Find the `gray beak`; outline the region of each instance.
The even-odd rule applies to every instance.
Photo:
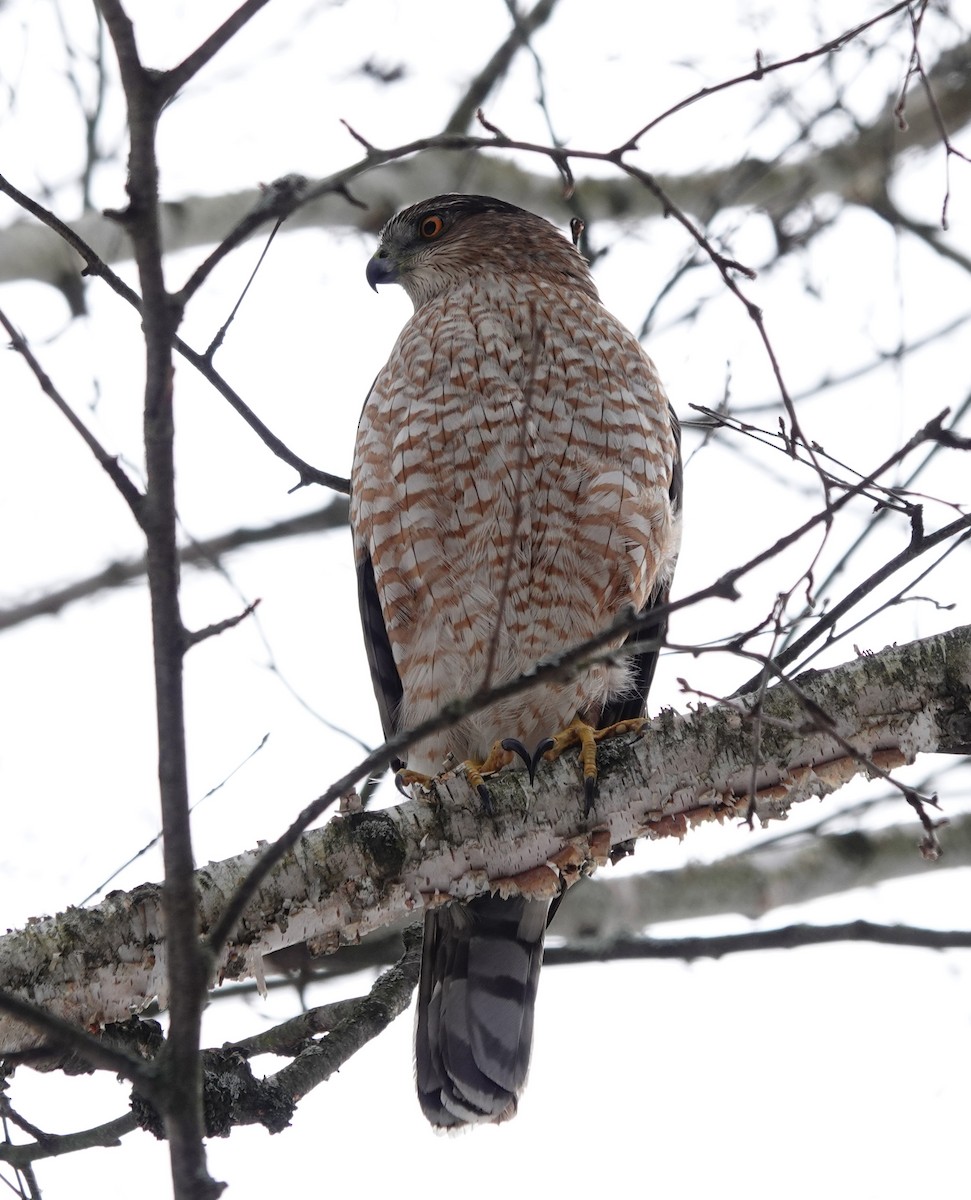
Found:
[[[366,270],[366,278],[373,290],[377,291],[378,285],[397,282],[399,275],[397,264],[391,259],[386,250],[381,249],[369,260]]]

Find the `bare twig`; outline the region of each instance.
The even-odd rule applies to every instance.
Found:
[[[934,89],[923,64],[919,46],[919,40],[928,0],[921,0],[916,4],[911,4],[909,9],[913,37],[910,63],[894,113],[901,131],[907,128],[905,115],[908,82],[913,77],[919,77],[926,96],[928,105],[945,151],[945,193],[941,208],[940,225],[943,230],[948,230],[948,211],[951,187],[950,180],[950,163],[953,155],[971,164],[971,159],[956,148],[950,139],[943,115],[934,93]]]
[[[781,670],[797,659],[825,633],[832,629],[836,622],[876,588],[903,567],[931,549],[953,539],[963,539],[971,528],[971,514],[957,519],[933,533],[911,540],[905,549],[882,565],[841,600],[826,611],[806,632],[773,657],[775,668]],[[735,691],[737,696],[758,688],[761,673],[749,679]]]
[[[226,331],[263,261],[273,239],[286,218],[299,204],[308,187],[308,179],[296,174],[290,174],[261,187],[261,200],[234,228],[195,269],[177,295],[183,305],[196,293],[214,269],[229,253],[240,245],[268,221],[275,218],[275,223],[251,276],[230,316],[212,341],[204,356],[209,362],[224,339]]]
[[[675,959],[692,961],[702,958],[721,958],[728,954],[773,949],[785,949],[842,942],[868,942],[892,946],[910,946],[941,950],[954,948],[971,949],[971,930],[942,930],[904,926],[885,926],[862,920],[837,925],[821,926],[798,924],[770,930],[762,930],[718,936],[655,939],[651,938],[619,938],[585,947],[581,944],[548,949],[545,961],[562,965],[631,959]]]
[[[310,512],[257,527],[240,527],[212,538],[195,541],[178,549],[181,566],[193,566],[205,569],[217,565],[223,556],[252,545],[340,528],[346,526],[348,508],[346,500],[340,498]],[[147,569],[147,558],[142,556],[116,561],[98,572],[28,601],[0,610],[0,632],[43,616],[56,614],[72,603],[92,597],[102,590],[121,587],[144,576]]]
[[[639,141],[644,135],[675,114],[705,98],[747,82],[761,82],[770,74],[838,51],[872,27],[894,15],[910,8],[912,0],[900,0],[900,2],[881,12],[869,20],[854,27],[813,49],[787,59],[767,64],[757,50],[755,57],[757,63],[751,71],[709,87],[704,87],[666,110],[654,118],[629,138],[622,148],[624,151],[637,149]]]
[[[216,389],[256,433],[273,453],[297,471],[301,487],[313,483],[328,487],[346,496],[349,492],[349,481],[318,469],[301,459],[270,431],[215,368],[205,355],[199,353],[173,333],[174,346]],[[83,239],[52,213],[21,192],[0,175],[0,191],[8,195],[65,241],[86,262],[84,273],[100,277],[141,315],[143,309],[141,297],[120,278]]]
[[[78,907],[84,906],[105,890],[108,885],[123,871],[161,842],[163,834],[160,829],[157,834],[119,866],[100,884],[79,902]],[[258,745],[217,784],[191,804],[190,813],[194,812],[203,803],[222,788],[263,749],[269,738],[269,734],[265,734]]]
[[[489,94],[507,72],[512,61],[519,49],[528,44],[529,37],[550,19],[558,0],[539,0],[527,14],[514,13],[514,26],[505,42],[497,49],[488,62],[471,82],[444,127],[444,133],[464,133]]]
[[[12,347],[26,362],[43,392],[50,398],[83,440],[124,499],[138,523],[142,523],[144,497],[122,469],[116,457],[110,455],[73,410],[55,386],[32,353],[25,339],[10,321],[4,312],[0,309],[0,322],[10,338]]]
[[[0,1145],[0,1160],[21,1169],[36,1161],[97,1147],[114,1147],[120,1144],[120,1139],[138,1127],[133,1114],[129,1112],[116,1119],[89,1129],[67,1134],[45,1134],[43,1138],[29,1144],[7,1143]]]
[[[251,615],[260,603],[259,598],[246,605],[244,609],[233,616],[207,626],[198,630],[186,631],[184,642],[186,649],[212,637],[217,636],[237,626]]]
[[[162,75],[161,89],[164,104],[172,97],[236,35],[253,16],[265,6],[268,0],[247,0],[223,22],[221,26],[216,30],[177,66]]]

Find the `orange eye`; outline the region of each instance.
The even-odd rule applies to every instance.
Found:
[[[437,215],[433,215],[423,218],[418,227],[418,231],[422,239],[431,240],[439,236],[444,227],[444,223],[441,217]]]

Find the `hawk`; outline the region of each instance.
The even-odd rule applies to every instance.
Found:
[[[486,775],[507,765],[517,751],[531,763],[572,743],[581,744],[591,806],[595,773],[594,745],[604,729],[642,717],[666,620],[649,621],[650,609],[666,601],[679,546],[681,475],[678,425],[652,363],[635,337],[603,307],[585,259],[550,222],[507,202],[486,196],[449,194],[410,206],[387,222],[366,272],[369,284],[399,283],[415,307],[367,398],[357,433],[351,484],[351,518],[363,630],[385,736],[414,727],[453,701],[521,676],[546,657],[584,642],[627,612],[649,616],[622,643],[626,652],[586,666],[575,677],[546,682],[489,706],[410,746],[404,780],[412,782],[462,763],[488,806]],[[550,905],[543,901],[486,896],[426,913],[416,1029],[416,1079],[422,1110],[435,1127],[499,1121],[514,1116],[529,1064],[536,990]]]

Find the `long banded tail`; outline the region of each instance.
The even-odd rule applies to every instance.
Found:
[[[535,1001],[549,907],[547,902],[481,897],[466,905],[454,904],[426,913],[416,1029],[416,1072],[419,1100],[431,1124],[445,1128],[480,1122],[499,1122],[513,1117],[528,1073]]]

